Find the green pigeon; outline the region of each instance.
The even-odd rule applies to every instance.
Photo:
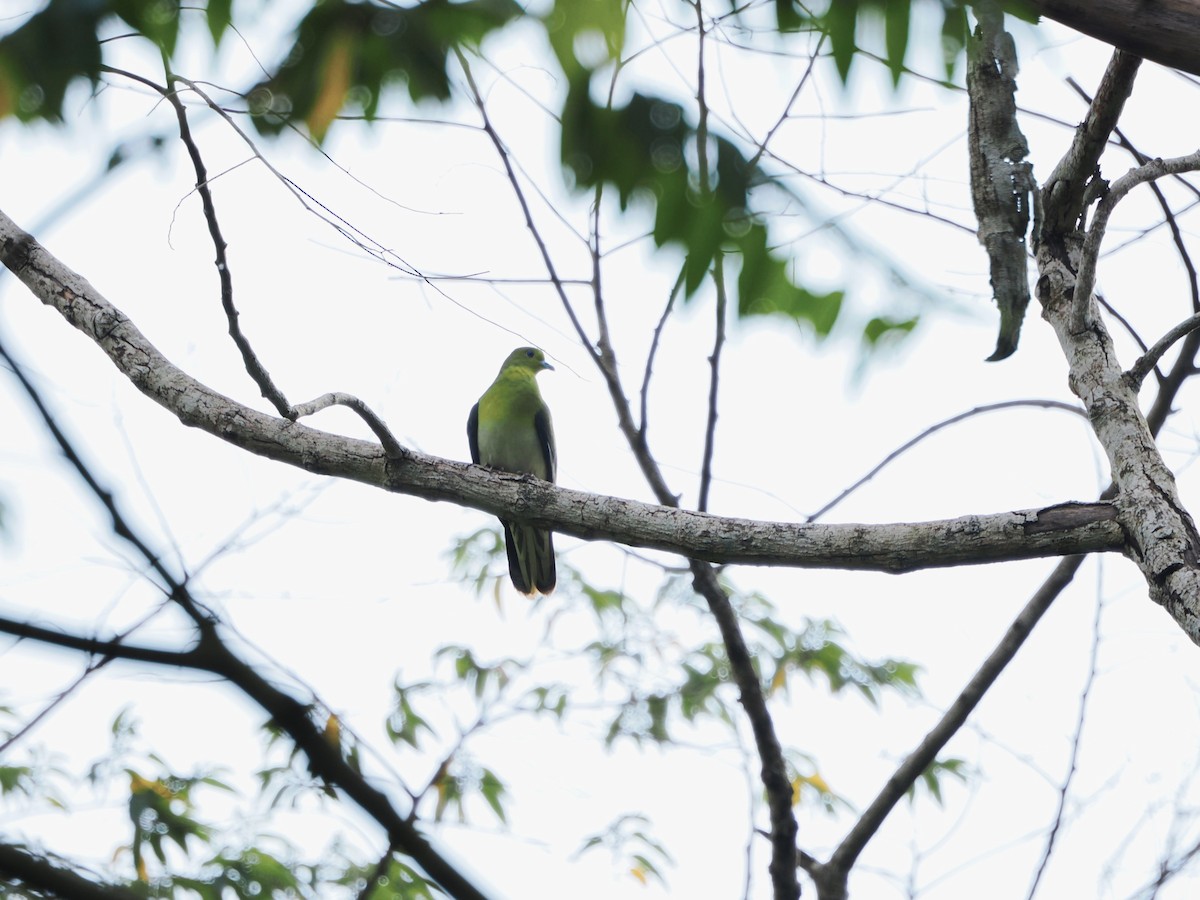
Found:
[[[553,369],[541,350],[529,347],[515,349],[507,358],[494,381],[471,410],[467,425],[471,457],[474,463],[514,473],[529,474],[550,482],[556,479],[556,449],[550,413],[539,392],[535,376],[544,369]],[[500,518],[504,530],[510,577],[517,590],[527,595],[552,593],[556,583],[556,570],[551,531]]]

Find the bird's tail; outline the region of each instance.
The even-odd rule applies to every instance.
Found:
[[[503,522],[510,577],[517,590],[530,596],[536,592],[549,595],[554,589],[556,584],[556,563],[553,549],[552,532],[516,523]]]

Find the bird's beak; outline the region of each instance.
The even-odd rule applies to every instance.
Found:
[[[552,364],[547,361],[543,360],[540,366],[544,369],[555,370],[555,368]]]

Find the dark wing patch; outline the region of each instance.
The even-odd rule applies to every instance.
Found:
[[[535,429],[546,466],[548,476],[546,480],[556,482],[556,459],[555,444],[551,420],[547,409],[543,406],[536,413],[534,419]]]
[[[474,464],[480,464],[478,427],[479,411],[479,403],[475,403],[470,412],[467,424],[467,433],[470,451],[471,459]]]

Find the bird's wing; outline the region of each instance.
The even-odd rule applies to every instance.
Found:
[[[547,480],[553,483],[556,479],[556,450],[553,429],[548,409],[543,404],[535,414],[534,423],[539,445],[546,465]]]
[[[470,451],[471,459],[474,464],[480,464],[479,439],[479,403],[477,402],[472,408],[470,412],[467,424],[467,432]]]

